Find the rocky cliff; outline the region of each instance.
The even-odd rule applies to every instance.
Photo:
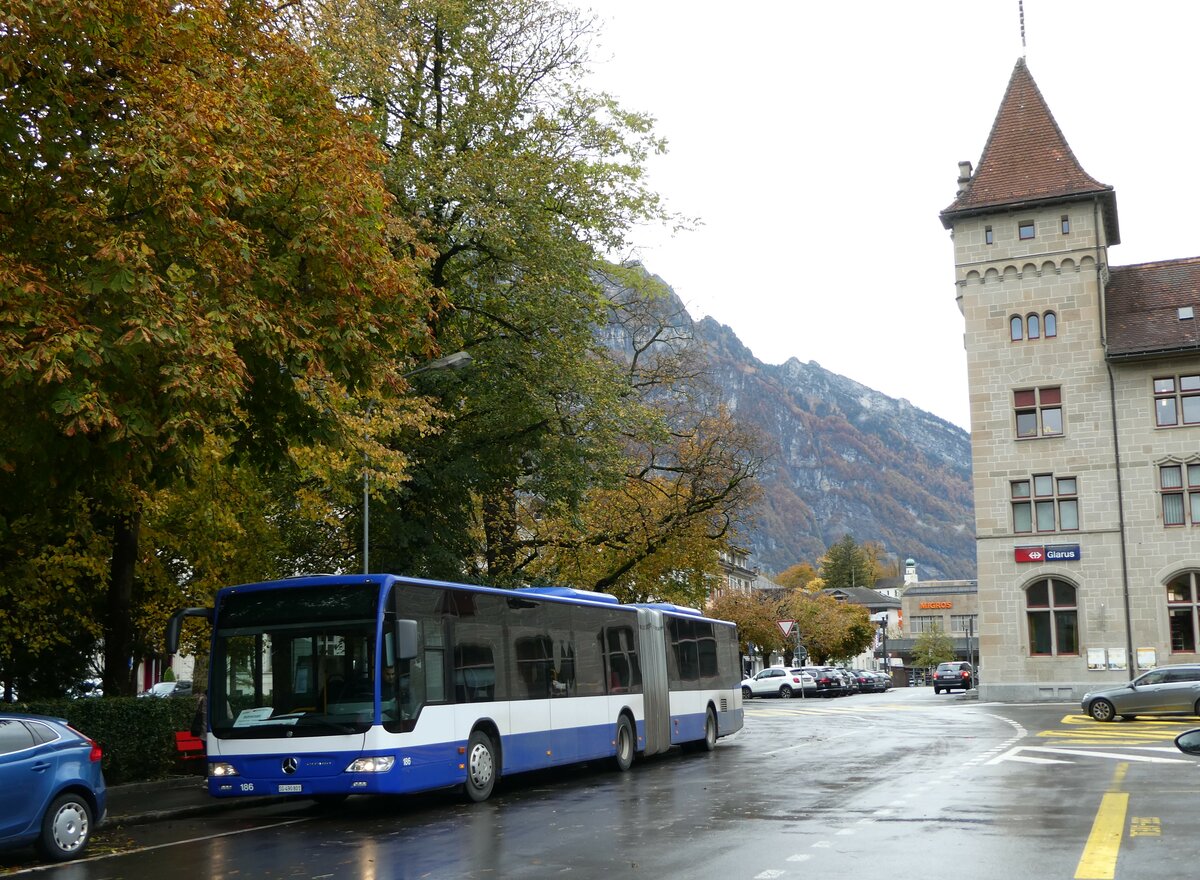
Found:
[[[743,423],[759,427],[772,449],[756,526],[744,537],[752,552],[752,563],[766,572],[777,572],[797,562],[815,562],[825,549],[849,533],[857,542],[878,541],[895,559],[915,558],[922,579],[975,578],[975,546],[969,433],[903,400],[893,399],[849,379],[794,358],[781,365],[766,365],[755,358],[730,328],[708,318],[693,323],[673,292],[661,306],[673,323],[686,325],[705,362],[707,377]],[[609,327],[608,345],[621,346],[621,331]]]

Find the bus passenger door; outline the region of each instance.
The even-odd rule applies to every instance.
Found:
[[[666,643],[663,614],[655,609],[638,608],[638,625],[639,639],[638,652],[642,670],[645,738],[645,754],[650,755],[665,751],[671,746],[669,693],[666,663]]]

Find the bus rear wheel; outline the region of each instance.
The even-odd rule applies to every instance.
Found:
[[[477,803],[485,801],[489,798],[495,785],[498,769],[498,763],[495,746],[490,736],[482,731],[476,730],[470,735],[466,753],[466,772],[465,793],[470,800]]]
[[[698,748],[703,751],[711,752],[715,749],[718,732],[717,720],[712,709],[710,707],[706,713],[706,718],[704,734],[704,738],[697,743]]]
[[[709,752],[714,751],[718,734],[718,727],[716,717],[711,706],[706,712],[704,736],[700,739],[683,743],[683,750],[690,752]]]
[[[616,736],[616,753],[614,759],[616,769],[621,772],[628,771],[634,762],[635,748],[633,729],[628,717],[623,715],[617,721]]]

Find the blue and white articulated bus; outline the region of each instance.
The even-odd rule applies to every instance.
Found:
[[[216,797],[292,794],[320,799],[359,793],[408,793],[461,785],[471,801],[487,800],[500,776],[578,762],[609,758],[623,772],[637,756],[658,754],[676,745],[705,750],[743,726],[738,640],[734,624],[703,617],[698,611],[665,604],[623,605],[610,595],[559,588],[498,589],[375,574],[307,577],[227,587],[219,591],[214,607],[183,609],[173,617],[167,631],[168,652],[175,653],[184,617],[206,617],[212,624],[207,733],[208,790]]]

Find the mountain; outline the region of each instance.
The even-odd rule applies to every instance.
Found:
[[[707,377],[742,424],[756,426],[767,439],[773,453],[761,481],[765,491],[753,528],[741,537],[752,551],[752,563],[766,572],[778,572],[797,562],[815,563],[824,550],[849,533],[857,542],[876,541],[901,562],[908,557],[915,558],[921,579],[974,578],[976,567],[970,443],[968,432],[903,400],[896,400],[847,378],[794,358],[781,365],[769,365],[757,360],[732,329],[707,317],[695,323],[671,290],[660,305],[661,313],[681,330],[689,330],[705,364]],[[622,347],[621,331],[609,326],[608,345]]]

